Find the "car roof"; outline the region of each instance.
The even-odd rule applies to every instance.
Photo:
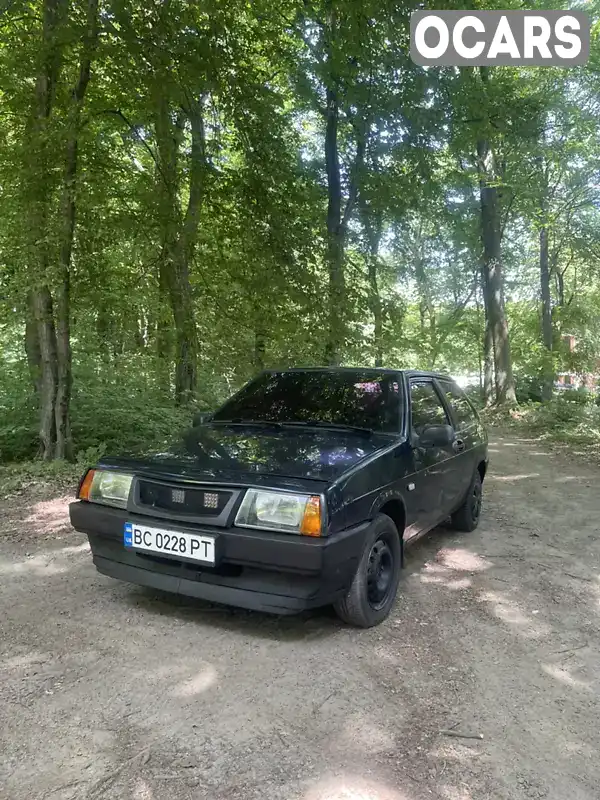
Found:
[[[441,372],[410,369],[398,369],[378,367],[362,366],[352,367],[330,366],[317,366],[313,367],[298,367],[263,370],[267,373],[298,372],[337,372],[341,373],[348,372],[366,372],[396,375],[401,374],[405,375],[409,378],[421,377],[432,378],[437,378],[445,380],[453,380],[449,375]]]
[[[337,372],[341,373],[348,372],[369,372],[387,374],[399,374],[402,370],[396,369],[365,366],[350,367],[334,366],[316,366],[314,367],[296,367],[277,369],[273,369],[265,370],[265,372],[275,373],[286,372]]]
[[[403,374],[410,378],[420,377],[431,378],[437,378],[443,380],[449,381],[453,381],[453,379],[449,374],[435,371],[407,370],[402,370]]]

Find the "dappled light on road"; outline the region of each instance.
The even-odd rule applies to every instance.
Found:
[[[492,474],[486,477],[486,482],[492,481],[497,482],[510,482],[528,479],[531,479],[540,477],[540,473],[527,473],[529,474],[505,475],[494,475]]]
[[[190,698],[202,693],[215,684],[217,677],[217,673],[215,669],[212,665],[208,665],[193,677],[179,684],[172,689],[171,694],[173,697],[184,698]]]
[[[155,795],[147,781],[140,777],[136,777],[132,793],[132,800],[154,800]]]
[[[328,778],[321,781],[309,789],[302,800],[412,800],[411,796],[398,788],[392,788],[381,783],[355,776],[345,775],[344,776]]]
[[[571,668],[558,666],[553,664],[543,664],[542,668],[544,672],[559,681],[570,687],[590,691],[591,689],[589,682],[579,679],[572,674]]]
[[[68,504],[73,501],[73,496],[69,495],[49,500],[36,502],[31,509],[31,513],[27,516],[22,524],[28,528],[29,532],[46,534],[50,532],[58,532],[69,528],[70,524],[68,518]]]
[[[536,609],[529,613],[520,608],[518,602],[501,592],[489,590],[480,592],[477,598],[481,601],[489,604],[494,615],[499,619],[518,630],[521,635],[534,639],[541,638],[549,634],[551,630],[549,626],[534,617],[540,612]]]
[[[339,748],[346,751],[351,747],[358,751],[371,754],[391,752],[395,751],[395,741],[393,732],[369,719],[364,713],[360,712],[351,715],[344,726],[338,745]]]
[[[487,559],[465,548],[443,548],[438,551],[435,562],[427,562],[420,572],[420,581],[424,584],[438,584],[449,590],[458,591],[468,589],[473,585],[471,576],[489,569],[493,565]]]
[[[463,788],[456,788],[452,787],[442,786],[444,800],[474,800],[473,795],[467,790]]]
[[[73,556],[89,553],[89,543],[85,543],[78,545],[67,546],[59,549],[43,551],[20,562],[16,562],[0,559],[0,575],[16,575],[26,573],[31,573],[35,575],[55,575],[67,572],[73,567]]]
[[[438,562],[451,570],[470,572],[482,572],[490,568],[492,565],[490,561],[465,548],[443,548],[438,553]]]
[[[16,670],[26,668],[36,664],[42,663],[48,658],[48,654],[44,654],[35,651],[24,655],[16,656],[7,659],[3,662],[0,662],[0,670]]]
[[[461,590],[469,588],[472,584],[471,579],[466,577],[453,579],[449,578],[447,572],[444,574],[427,574],[427,569],[421,576],[421,582],[425,584],[443,584],[445,588],[452,590]]]
[[[600,613],[600,574],[598,574],[590,581],[591,585],[591,591],[594,597],[594,607],[597,613]]]

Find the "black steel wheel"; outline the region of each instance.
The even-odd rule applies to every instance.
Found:
[[[369,554],[367,565],[367,598],[371,607],[377,610],[383,606],[387,599],[393,582],[394,566],[394,556],[385,538],[378,538],[373,545]]]
[[[352,584],[346,596],[335,604],[336,613],[347,623],[364,628],[371,627],[380,623],[388,616],[396,597],[402,564],[402,544],[401,535],[392,519],[384,514],[379,514],[374,520],[365,542],[363,552]]]

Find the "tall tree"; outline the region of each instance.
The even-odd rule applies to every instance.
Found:
[[[29,317],[26,328],[25,346],[39,399],[40,415],[39,439],[41,455],[44,459],[64,458],[70,455],[70,431],[69,414],[71,386],[70,302],[70,276],[76,216],[76,188],[81,114],[91,71],[91,65],[98,34],[99,0],[88,0],[84,21],[79,27],[69,16],[70,7],[67,0],[44,0],[42,26],[38,33],[41,45],[29,122],[24,131],[28,143],[25,149],[29,163],[24,170],[29,221],[29,286],[28,299]],[[65,105],[61,96],[64,84],[69,82],[71,76],[64,66],[65,49],[74,28],[79,46],[78,72]],[[62,153],[62,169],[57,161],[56,152]]]
[[[58,257],[58,275],[56,291],[56,332],[57,378],[54,410],[56,439],[54,457],[62,459],[72,456],[72,448],[70,424],[70,410],[72,379],[72,358],[70,332],[71,312],[71,267],[76,219],[76,199],[79,141],[82,111],[91,73],[91,69],[98,38],[99,14],[99,0],[87,0],[85,24],[80,50],[79,67],[76,82],[71,91],[66,114],[66,122],[64,168],[61,188]]]
[[[505,309],[504,284],[502,257],[502,227],[499,191],[503,178],[503,170],[498,163],[498,159],[486,130],[490,127],[489,115],[481,126],[482,133],[476,144],[479,177],[481,212],[481,232],[483,248],[483,288],[486,298],[487,324],[490,328],[494,359],[494,371],[496,391],[496,401],[501,404],[516,402],[508,326]],[[479,70],[483,94],[487,99],[490,78],[488,68],[482,66]],[[484,107],[489,107],[489,100]]]

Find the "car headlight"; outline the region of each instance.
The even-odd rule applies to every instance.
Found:
[[[321,501],[319,496],[249,489],[246,493],[235,519],[236,526],[265,529],[311,536],[320,536],[322,531]]]
[[[89,501],[118,507],[126,508],[133,479],[132,475],[114,471],[89,470],[82,481],[77,498]]]

